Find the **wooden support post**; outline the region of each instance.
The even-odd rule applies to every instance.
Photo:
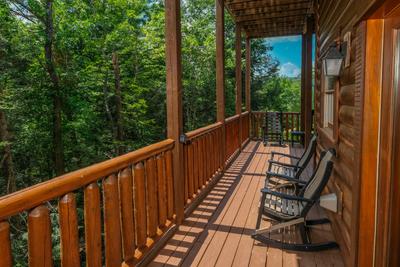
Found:
[[[179,138],[183,131],[182,91],[181,68],[181,31],[180,8],[180,0],[165,0],[166,36],[166,76],[167,98],[167,132],[168,138],[175,140],[175,145],[173,151],[173,165],[174,185],[175,203],[176,221],[179,225],[182,222],[184,214],[184,193],[183,144],[179,143]]]
[[[224,8],[223,1],[221,4],[221,0],[216,0],[216,91],[217,113],[217,122],[222,122],[222,139],[220,151],[221,151],[221,162],[225,162],[225,154],[226,150],[225,137],[225,57],[224,48],[225,44],[224,31],[225,33],[224,24]]]
[[[250,139],[251,137],[251,110],[251,40],[248,36],[246,39],[246,68],[245,85],[246,105],[246,109],[249,113],[248,122],[248,128],[249,132],[248,135]]]
[[[304,89],[305,87],[304,94],[304,114],[305,143],[305,147],[307,147],[311,138],[312,124],[313,123],[312,118],[312,109],[313,111],[312,102],[312,43],[312,37],[314,30],[314,21],[313,17],[308,17],[306,25],[305,42],[305,66]]]
[[[241,116],[242,110],[242,70],[241,66],[242,56],[242,37],[241,26],[238,24],[236,24],[236,36],[235,34],[236,40],[235,44],[236,56],[236,89],[236,114],[240,115],[239,120],[239,132],[238,136],[239,140],[239,149],[241,149],[242,133],[242,120],[240,114]]]
[[[306,61],[306,39],[305,34],[302,34],[302,52],[301,71],[301,104],[300,123],[300,127],[301,131],[305,131],[305,77],[306,73],[305,69],[306,69],[305,65]]]
[[[246,75],[245,79],[246,81],[245,85],[246,101],[246,111],[251,111],[251,40],[252,39],[248,38],[246,40]]]

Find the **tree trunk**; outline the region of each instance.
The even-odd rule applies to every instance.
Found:
[[[118,58],[118,54],[114,51],[112,55],[112,60],[114,72],[115,84],[115,90],[116,108],[116,112],[115,116],[116,122],[116,139],[118,143],[117,153],[120,155],[124,153],[124,148],[122,143],[123,141],[123,136],[122,115],[122,99],[121,95],[120,74],[120,68]]]
[[[4,171],[4,175],[7,179],[7,194],[14,192],[17,190],[16,185],[16,180],[13,161],[9,134],[7,121],[5,113],[3,110],[0,110],[0,141],[5,143],[3,151],[4,151],[4,155],[2,159],[1,160],[1,165],[0,165]]]
[[[64,173],[64,154],[62,140],[62,105],[60,85],[60,81],[56,71],[54,60],[53,49],[54,28],[53,23],[53,0],[47,0],[46,5],[46,15],[45,32],[46,36],[45,45],[45,54],[46,66],[50,79],[52,83],[53,90],[52,94],[53,100],[53,150],[54,148],[53,154],[56,174],[60,175]]]

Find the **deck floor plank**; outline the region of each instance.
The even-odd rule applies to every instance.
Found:
[[[160,252],[149,266],[252,266],[283,266],[287,267],[302,266],[345,266],[339,250],[334,250],[315,253],[302,253],[287,251],[269,247],[251,238],[251,234],[255,227],[260,197],[260,190],[264,185],[265,174],[271,150],[301,156],[303,150],[299,148],[282,147],[265,147],[259,142],[250,142],[228,169],[208,195],[179,228],[177,232]],[[315,227],[311,232],[313,240],[323,240],[333,239],[333,235],[329,225]],[[274,237],[287,242],[299,242],[300,238],[297,229],[293,227],[281,233],[274,234]],[[325,212],[319,207],[313,209],[311,217],[326,217]],[[312,172],[312,163],[303,175],[310,176]],[[267,226],[274,222],[264,219],[261,226]]]

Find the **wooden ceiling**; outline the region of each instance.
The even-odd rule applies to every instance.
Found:
[[[312,8],[313,0],[224,0],[226,7],[233,16],[236,22],[242,26],[248,37],[253,38],[258,38],[280,36],[293,35],[302,34],[306,22],[306,18],[312,14]]]

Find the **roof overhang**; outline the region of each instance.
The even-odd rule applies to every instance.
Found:
[[[224,0],[225,6],[234,18],[235,22],[241,26],[247,37],[252,38],[260,38],[281,36],[296,35],[303,34],[305,27],[307,18],[313,15],[313,0]]]

